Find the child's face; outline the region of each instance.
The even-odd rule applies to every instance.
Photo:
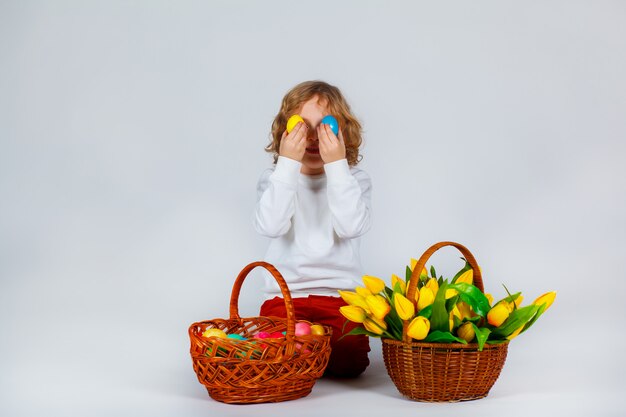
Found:
[[[304,120],[308,127],[308,129],[305,153],[302,160],[303,165],[301,171],[303,174],[312,175],[322,174],[324,171],[323,167],[324,163],[320,156],[317,133],[317,128],[325,115],[329,114],[325,101],[321,101],[318,96],[314,96],[309,100],[304,103],[298,113]]]

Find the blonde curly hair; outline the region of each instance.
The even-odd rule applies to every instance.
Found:
[[[272,124],[270,143],[265,147],[266,151],[273,154],[275,163],[277,162],[282,134],[286,129],[286,124],[289,117],[298,112],[304,103],[316,96],[325,103],[329,111],[337,120],[341,129],[346,148],[346,158],[350,167],[358,164],[362,158],[358,151],[362,143],[362,126],[352,113],[349,105],[338,88],[322,81],[306,81],[295,86],[284,96],[280,109]]]

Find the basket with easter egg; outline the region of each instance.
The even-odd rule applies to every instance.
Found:
[[[496,302],[484,290],[481,271],[474,257],[466,247],[454,242],[441,242],[432,246],[406,270],[405,279],[392,274],[391,287],[378,277],[363,276],[364,286],[351,291],[340,291],[340,295],[348,304],[339,310],[350,321],[361,323],[350,333],[381,337],[385,365],[388,373],[400,393],[412,400],[428,402],[455,402],[486,397],[500,374],[505,362],[510,341],[527,331],[552,304],[556,296],[556,292],[547,292],[528,305],[522,306],[523,297],[520,292],[511,294],[506,288],[507,296]],[[466,265],[451,279],[437,278],[436,269],[431,266],[429,275],[425,264],[438,249],[453,246],[462,253]]]
[[[255,262],[245,266],[236,279],[231,293],[230,306],[230,317],[226,319],[215,319],[193,323],[189,328],[190,352],[194,370],[200,383],[205,386],[210,397],[224,403],[242,404],[286,401],[304,397],[310,393],[317,379],[321,377],[327,365],[330,354],[330,327],[304,321],[297,321],[289,289],[281,274],[270,264],[263,262]],[[287,314],[287,318],[269,317],[240,317],[238,307],[239,294],[246,276],[256,267],[266,268],[278,283],[284,300]]]

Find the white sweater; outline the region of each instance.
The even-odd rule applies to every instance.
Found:
[[[259,234],[272,238],[264,260],[275,266],[285,279],[294,298],[312,295],[325,295],[338,296],[337,289],[352,289],[358,285],[361,277],[360,236],[369,230],[371,223],[371,180],[365,172],[356,168],[350,168],[346,159],[323,165],[326,173],[314,176],[300,174],[301,163],[285,157],[279,157],[275,167],[264,171],[257,185],[258,197],[254,217],[254,226]],[[267,298],[281,295],[280,290],[274,279],[266,272],[264,292]]]

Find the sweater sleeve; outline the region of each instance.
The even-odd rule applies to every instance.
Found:
[[[254,226],[256,231],[262,235],[269,237],[277,237],[287,233],[291,226],[291,220],[295,211],[295,201],[299,174],[301,166],[301,163],[288,158],[279,157],[275,169],[265,171],[259,180],[257,187],[257,202],[254,215]]]
[[[327,176],[328,186],[327,190],[329,206],[331,213],[333,226],[338,236],[342,238],[355,238],[367,232],[371,226],[371,179],[364,171],[355,169],[352,173],[345,158],[325,165],[325,171]]]

